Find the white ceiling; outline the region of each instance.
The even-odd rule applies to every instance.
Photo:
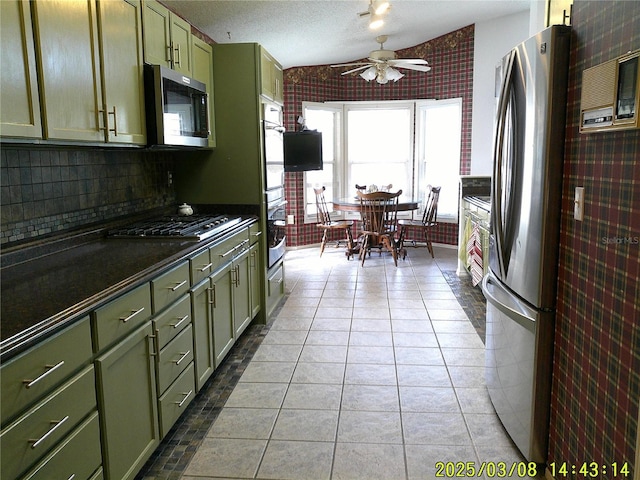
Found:
[[[218,43],[257,42],[264,46],[285,68],[346,62],[367,57],[370,51],[379,48],[375,40],[376,35],[384,34],[390,36],[384,48],[394,50],[411,47],[471,24],[528,10],[531,0],[391,0],[392,7],[386,18],[386,24],[379,30],[373,31],[368,28],[368,17],[360,17],[357,13],[367,11],[369,0],[161,0],[170,8]]]

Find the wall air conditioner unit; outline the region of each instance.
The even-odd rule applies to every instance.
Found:
[[[583,72],[581,100],[580,133],[587,133],[640,128],[640,76],[639,67],[640,49],[587,69]]]

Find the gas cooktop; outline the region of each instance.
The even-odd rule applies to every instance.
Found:
[[[108,237],[115,238],[164,238],[168,237],[200,241],[222,233],[230,229],[241,221],[241,217],[220,215],[215,216],[207,215],[199,215],[181,216],[177,215],[160,217],[140,221],[108,231]]]

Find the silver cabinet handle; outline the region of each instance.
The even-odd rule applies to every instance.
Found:
[[[185,315],[184,317],[180,318],[178,322],[174,324],[170,324],[173,328],[177,328],[185,321],[189,318],[189,315]]]
[[[62,419],[58,421],[51,421],[51,423],[54,426],[48,430],[43,436],[38,439],[34,440],[32,439],[28,442],[32,443],[31,448],[34,449],[64,423],[69,419],[68,415]]]
[[[209,264],[204,265],[199,269],[197,269],[201,272],[205,272],[203,271],[208,270],[212,267],[212,263],[207,263]]]
[[[183,393],[184,397],[181,402],[173,402],[179,406],[177,407],[182,407],[182,406],[185,402],[191,395],[193,392],[193,390],[188,391],[190,392]]]
[[[114,128],[112,129],[107,129],[110,131],[114,133],[114,137],[118,135],[117,130],[117,122],[116,111],[116,107],[114,104],[113,109],[113,111],[111,112],[107,112],[107,115],[113,115],[113,124]]]
[[[176,365],[178,365],[186,358],[188,357],[191,352],[189,349],[187,352],[182,352],[181,354],[182,356],[176,361],[175,362]]]
[[[172,291],[175,291],[187,283],[187,280],[183,280],[185,281],[179,282],[173,287],[166,287]]]
[[[75,479],[76,474],[75,473],[71,475],[67,480],[71,480]]]
[[[263,231],[258,231],[260,232],[254,232],[253,235],[254,237],[258,237],[261,236],[262,232]]]
[[[220,257],[223,258],[234,252],[237,248],[237,246],[234,246],[234,247],[223,254],[219,254]]]
[[[207,288],[208,294],[209,294],[209,298],[208,303],[213,306],[214,309],[216,306],[216,293],[215,284],[213,288]]]
[[[126,323],[135,316],[142,312],[146,308],[142,307],[140,309],[136,310],[132,310],[130,315],[126,317],[120,317],[120,320],[124,323]]]
[[[23,380],[24,385],[25,383],[25,388],[29,389],[35,384],[53,372],[60,367],[66,362],[62,361],[54,365],[49,364],[45,365],[46,371],[35,379]]]

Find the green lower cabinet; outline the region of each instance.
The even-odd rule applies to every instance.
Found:
[[[194,398],[196,392],[194,378],[194,365],[192,361],[185,370],[180,374],[176,380],[159,399],[160,419],[160,426],[162,438],[167,434],[175,422],[186,409]]]
[[[69,437],[65,442],[23,478],[26,480],[77,479],[102,478],[99,422],[98,413],[94,412],[91,416],[80,425]]]
[[[100,412],[104,475],[106,479],[116,480],[133,478],[160,443],[157,406],[156,381],[152,335],[152,323],[149,321],[108,352],[98,358],[95,363],[96,368],[99,412]]]
[[[251,246],[249,255],[250,291],[251,319],[255,318],[260,311],[261,307],[261,279],[264,275],[262,262],[260,252],[260,243],[258,242]]]
[[[247,250],[233,260],[232,282],[234,328],[235,339],[239,337],[250,323],[252,318],[251,314],[250,277],[250,272],[249,251]]]
[[[198,391],[202,388],[215,369],[213,331],[213,316],[211,300],[211,281],[208,277],[191,290],[191,299],[192,317],[194,337],[194,355],[196,387]]]
[[[233,345],[234,339],[233,309],[231,263],[222,269],[211,278],[211,297],[213,317],[214,357],[216,367],[220,365]]]

